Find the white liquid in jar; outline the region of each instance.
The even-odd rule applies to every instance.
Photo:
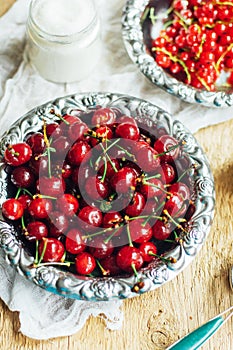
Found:
[[[78,81],[88,76],[96,64],[100,56],[101,47],[100,32],[100,24],[96,14],[95,6],[92,0],[33,0],[31,4],[27,28],[28,36],[28,56],[34,66],[45,79],[57,82],[67,82]]]

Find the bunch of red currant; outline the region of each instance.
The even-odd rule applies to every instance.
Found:
[[[189,222],[194,209],[191,170],[193,169],[181,143],[167,133],[165,129],[155,122],[152,128],[148,126],[144,118],[142,122],[131,116],[123,114],[119,108],[97,107],[85,113],[75,110],[69,114],[55,115],[49,123],[44,121],[42,129],[27,136],[23,142],[7,146],[4,156],[9,182],[13,185],[15,193],[13,198],[6,199],[2,206],[2,213],[17,229],[25,246],[35,258],[34,265],[49,264],[58,265],[76,274],[100,276],[112,276],[137,273],[138,269],[146,266],[155,259],[163,259],[163,253],[176,244],[187,233]]]
[[[204,89],[208,91],[216,91],[218,80],[224,80],[224,84],[218,84],[230,88],[233,84],[233,1],[209,0],[174,0],[164,17],[164,26],[159,35],[156,39],[151,39],[149,46],[151,52],[155,59],[156,63],[177,79],[198,89]],[[144,26],[153,26],[158,19],[155,13],[156,6],[152,1],[144,14],[145,21]]]

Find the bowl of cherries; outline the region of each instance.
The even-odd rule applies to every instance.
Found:
[[[162,0],[134,0],[126,2],[122,19],[124,41],[129,55],[143,73],[152,83],[184,101],[210,107],[227,107],[233,105],[233,96],[232,92],[233,82],[233,25],[232,21],[233,11],[233,2],[206,0]]]
[[[213,218],[215,197],[213,180],[208,161],[193,135],[178,121],[174,121],[168,113],[147,101],[125,95],[108,93],[87,93],[62,97],[35,108],[19,119],[1,137],[0,188],[1,215],[0,220],[0,246],[8,262],[33,283],[47,290],[70,298],[99,301],[128,298],[155,289],[174,277],[194,259],[209,232]]]

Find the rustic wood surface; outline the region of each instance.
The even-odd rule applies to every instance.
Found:
[[[18,313],[9,311],[6,305],[0,300],[0,349],[5,350],[62,350],[66,349],[73,350],[109,350],[116,349],[141,350],[164,349],[174,341],[183,336],[233,304],[233,292],[229,289],[228,276],[228,271],[233,262],[233,230],[232,223],[233,201],[233,149],[232,145],[233,129],[233,118],[231,121],[203,129],[195,135],[210,161],[216,184],[216,212],[214,222],[210,234],[202,249],[194,261],[180,274],[173,280],[157,290],[136,298],[124,301],[123,305],[124,319],[122,330],[116,331],[106,331],[104,320],[97,318],[91,317],[82,329],[73,336],[42,341],[32,340],[22,335],[19,331],[20,326]],[[204,346],[203,349],[210,350],[233,350],[233,321],[229,320]],[[4,13],[15,0],[0,0],[0,15]]]
[[[0,16],[4,14],[10,7],[15,1],[16,0],[0,0]]]

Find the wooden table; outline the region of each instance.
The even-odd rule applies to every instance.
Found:
[[[233,201],[233,149],[232,145],[233,127],[233,120],[201,130],[195,135],[209,158],[216,183],[216,214],[210,234],[202,249],[195,260],[180,274],[173,280],[155,291],[147,293],[137,298],[124,301],[123,305],[124,319],[122,330],[116,331],[106,331],[104,321],[99,318],[91,317],[81,331],[72,336],[61,338],[52,339],[48,341],[38,341],[27,338],[18,332],[19,325],[18,313],[10,312],[4,303],[0,301],[0,349],[5,350],[79,350],[109,350],[116,349],[141,350],[164,349],[174,341],[183,336],[233,304],[233,292],[229,289],[228,276],[228,271],[233,262],[233,230],[232,223]],[[233,350],[233,321],[229,320],[204,346],[205,350]],[[10,0],[0,0],[0,15],[14,2]]]

